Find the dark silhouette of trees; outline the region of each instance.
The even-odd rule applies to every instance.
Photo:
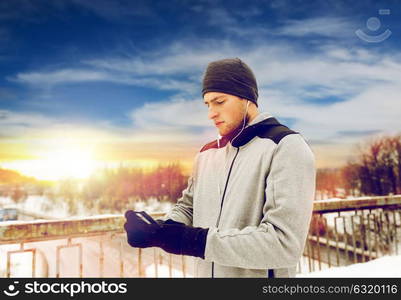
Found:
[[[360,192],[360,187],[361,185],[359,177],[359,165],[355,163],[349,162],[347,165],[340,170],[341,174],[340,176],[342,180],[342,185],[344,189],[344,193],[345,195],[354,196],[354,197],[359,196]]]
[[[360,147],[360,155],[358,160],[352,164],[356,171],[352,179],[359,183],[360,191],[362,195],[380,195],[397,194],[401,192],[401,135],[377,138],[369,143],[364,147]],[[352,168],[350,163],[343,168],[347,169]]]
[[[10,184],[29,183],[36,182],[35,178],[21,175],[19,172],[13,170],[5,169],[4,169],[0,167],[0,184]]]
[[[341,174],[339,169],[331,168],[326,168],[322,169],[318,169],[317,171],[316,178],[316,190],[319,191],[320,198],[325,199],[323,198],[328,198],[337,197],[337,188],[340,187]]]
[[[365,143],[357,148],[357,157],[353,160],[348,162],[344,167],[336,169],[319,169],[317,172],[316,186],[317,194],[324,195],[320,198],[334,197],[338,197],[338,190],[344,190],[344,196],[375,196],[394,194],[401,194],[401,135],[395,136],[386,136],[377,138]]]
[[[164,167],[160,166],[153,172],[144,178],[145,183],[148,188],[144,191],[147,196],[156,198],[160,201],[162,200],[174,202],[180,196],[182,191],[185,187],[186,181],[186,177],[182,175],[181,167],[177,164],[172,164]]]
[[[38,184],[38,181],[34,178],[21,175],[19,172],[12,170],[0,168],[0,196],[10,197],[15,203],[19,203],[23,201],[28,197],[28,193],[24,187],[26,185]]]

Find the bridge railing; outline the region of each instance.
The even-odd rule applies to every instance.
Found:
[[[360,198],[317,201],[314,205],[314,211],[308,237],[299,271],[303,272],[301,265],[309,272],[317,271],[335,266],[344,266],[356,263],[365,262],[386,255],[398,255],[401,251],[401,195],[380,197],[366,197]]]
[[[103,215],[99,216],[80,218],[73,218],[61,220],[39,220],[26,222],[16,221],[0,222],[0,277],[15,277],[19,276],[36,277],[177,277],[191,276],[191,268],[187,266],[188,257],[172,255],[156,248],[142,249],[133,249],[127,244],[125,234],[122,229],[125,219],[120,215]],[[152,214],[156,219],[164,214]]]
[[[123,229],[124,217],[120,215],[102,215],[99,216],[58,220],[39,220],[26,222],[16,221],[0,222],[0,277],[190,277],[194,276],[194,268],[191,257],[172,255],[157,248],[137,249],[131,248],[127,243]],[[298,272],[307,273],[335,266],[342,266],[370,260],[385,255],[399,254],[401,246],[401,195],[383,197],[370,197],[345,200],[325,200],[315,202],[313,216],[303,256],[298,266]],[[153,214],[155,218],[162,217],[162,214]]]

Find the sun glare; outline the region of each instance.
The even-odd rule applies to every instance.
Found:
[[[74,179],[86,179],[96,172],[105,169],[114,169],[122,167],[134,168],[138,168],[145,172],[151,171],[156,168],[161,164],[168,164],[169,162],[162,159],[150,159],[143,157],[138,157],[133,152],[132,158],[116,159],[116,157],[111,158],[105,155],[100,151],[101,147],[63,140],[61,139],[56,141],[53,139],[51,144],[47,144],[45,149],[40,149],[33,147],[32,154],[37,159],[24,160],[2,161],[0,167],[17,171],[23,175],[33,177],[40,180],[56,181],[69,178]],[[185,171],[191,170],[191,164],[180,161],[183,165]]]
[[[57,180],[66,178],[83,179],[88,178],[95,170],[97,164],[93,157],[93,153],[88,149],[78,148],[65,148],[58,150],[46,152],[40,155],[42,158],[35,160],[10,162],[10,163],[3,164],[4,167],[16,170],[26,175],[35,177],[35,178],[43,180]]]
[[[60,178],[67,177],[81,179],[88,178],[95,169],[95,162],[92,157],[92,153],[88,150],[79,149],[70,149],[66,150],[62,150],[54,152],[48,154],[47,158],[43,162],[46,168],[42,169],[41,177],[49,177],[47,178],[56,177]]]

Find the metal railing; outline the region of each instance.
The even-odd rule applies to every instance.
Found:
[[[192,258],[169,254],[157,248],[133,249],[127,243],[123,229],[124,218],[120,215],[104,215],[95,217],[73,218],[62,220],[41,220],[25,222],[17,221],[0,222],[0,277],[192,277],[194,273]],[[401,246],[401,195],[396,196],[360,198],[349,200],[328,200],[314,202],[314,212],[303,256],[298,267],[298,272],[311,272],[335,266],[341,266],[370,260],[384,255],[398,254]],[[163,214],[152,214],[156,219]]]
[[[186,262],[187,257],[168,254],[157,248],[145,249],[133,249],[127,244],[125,234],[122,230],[124,219],[120,214],[94,217],[74,218],[63,220],[42,220],[25,222],[15,221],[0,223],[0,272],[3,271],[0,277],[27,276],[32,277],[159,277],[187,276],[189,269]],[[152,214],[156,218],[163,214]],[[12,272],[13,266],[16,271]],[[16,262],[12,263],[14,257]]]
[[[335,266],[346,266],[351,264],[365,262],[386,255],[399,255],[401,246],[401,195],[381,197],[366,197],[353,199],[316,201],[314,205],[314,211],[302,260],[304,268],[306,264],[308,272],[318,271]],[[300,263],[299,273],[303,271]]]

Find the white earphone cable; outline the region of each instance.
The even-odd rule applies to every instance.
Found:
[[[244,129],[245,127],[245,123],[248,110],[249,102],[249,100],[248,99],[245,112],[243,118],[243,123],[242,127],[240,131],[231,141],[235,139],[235,138],[239,136]],[[218,189],[218,194],[221,195],[221,191],[220,184],[219,180],[217,181]],[[219,139],[217,139],[218,147],[219,149]],[[223,171],[225,168],[224,166],[224,168]]]
[[[234,140],[236,138],[241,134],[245,127],[245,123],[248,110],[249,102],[249,100],[247,100],[247,103],[245,112],[243,118],[243,124],[241,129],[237,134],[232,140]]]

